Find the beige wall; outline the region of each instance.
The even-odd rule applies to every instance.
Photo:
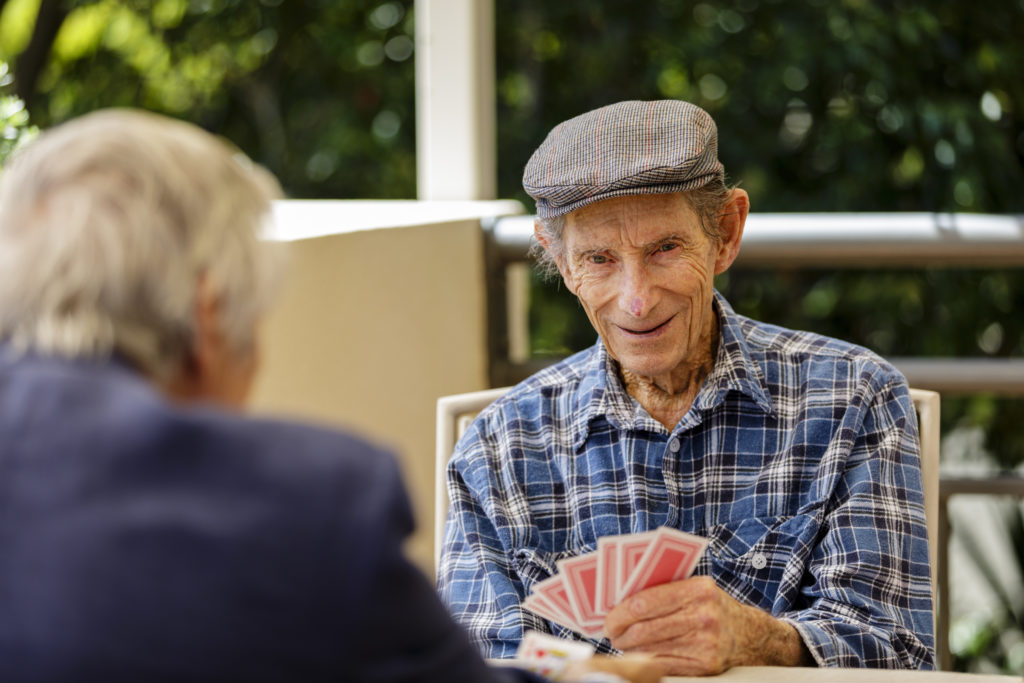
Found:
[[[290,242],[290,263],[284,290],[264,328],[264,361],[254,394],[253,409],[347,426],[398,452],[417,517],[417,531],[408,548],[411,557],[428,573],[432,573],[432,538],[435,406],[438,396],[486,388],[486,336],[482,236],[478,219],[335,234]]]

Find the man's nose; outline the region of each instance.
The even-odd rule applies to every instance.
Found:
[[[642,266],[626,266],[624,274],[622,288],[619,294],[619,303],[621,310],[636,318],[645,318],[653,308],[655,303],[655,296],[653,284],[650,276]]]

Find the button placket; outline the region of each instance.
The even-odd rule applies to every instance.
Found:
[[[670,434],[669,439],[665,442],[662,461],[664,481],[668,493],[669,507],[669,513],[666,521],[667,525],[677,528],[683,523],[680,516],[684,514],[685,507],[683,506],[681,484],[683,474],[678,457],[681,446],[679,438]]]

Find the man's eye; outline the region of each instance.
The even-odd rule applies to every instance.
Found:
[[[673,250],[678,246],[674,243],[664,243],[658,247],[658,251],[663,252],[668,252]]]
[[[602,254],[592,254],[590,257],[590,262],[594,264],[604,264],[608,262],[608,258]]]

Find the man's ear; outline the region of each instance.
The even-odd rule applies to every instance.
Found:
[[[749,197],[745,190],[735,188],[731,193],[718,219],[720,232],[722,236],[719,242],[715,265],[715,275],[720,274],[729,268],[737,256],[741,242],[746,218],[749,212]]]
[[[567,288],[572,294],[576,295],[576,290],[574,281],[566,265],[564,255],[560,250],[554,250],[554,246],[551,238],[544,229],[540,219],[534,221],[534,236],[537,241],[553,259],[558,269]]]
[[[168,391],[176,397],[187,400],[210,398],[210,387],[219,368],[221,351],[223,344],[219,318],[219,306],[206,277],[201,275],[196,285],[193,306],[194,328],[190,347],[179,371],[169,384]]]
[[[192,359],[200,384],[205,386],[209,378],[216,375],[224,345],[220,317],[220,306],[207,277],[203,275],[199,279],[196,289],[195,310],[195,334],[193,342]]]
[[[178,400],[189,401],[201,400],[215,402],[226,408],[242,408],[249,393],[258,365],[258,352],[255,329],[253,333],[253,348],[241,351],[232,347],[223,327],[223,308],[221,302],[205,276],[200,276],[196,286],[193,305],[194,327],[191,346],[179,372],[166,383],[165,390],[168,395]]]

